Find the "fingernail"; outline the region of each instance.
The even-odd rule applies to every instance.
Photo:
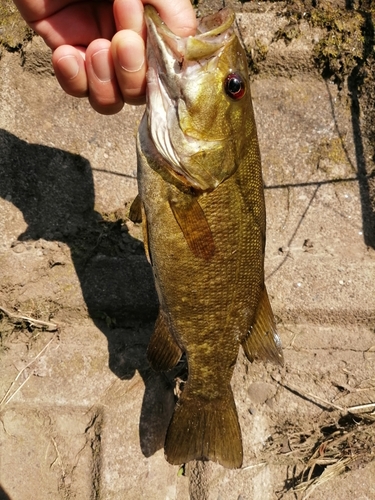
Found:
[[[138,46],[133,46],[126,44],[121,44],[118,48],[117,53],[120,64],[122,68],[126,71],[130,73],[134,73],[139,71],[143,67],[145,60],[144,51],[142,47],[141,51]]]
[[[57,62],[57,63],[59,70],[66,79],[71,80],[75,78],[78,74],[79,70],[79,65],[75,56],[69,55],[61,57]]]
[[[109,49],[103,49],[95,53],[92,57],[92,64],[94,72],[98,79],[102,82],[107,82],[113,79],[114,75],[113,69],[109,62]]]

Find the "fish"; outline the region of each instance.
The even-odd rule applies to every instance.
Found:
[[[227,468],[240,468],[244,459],[241,431],[231,385],[232,376],[241,345],[249,361],[268,360],[283,365],[282,347],[264,281],[264,265],[266,220],[260,154],[251,97],[246,54],[234,30],[235,15],[228,7],[200,19],[196,34],[188,37],[177,37],[162,20],[152,6],[146,5],[144,14],[147,27],[147,105],[137,134],[137,173],[139,193],[130,209],[130,218],[135,222],[142,222],[145,251],[152,268],[159,304],[159,312],[147,352],[150,365],[156,371],[170,371],[185,353],[188,370],[188,377],[169,424],[164,445],[165,458],[170,464],[181,465],[192,460],[213,461]]]

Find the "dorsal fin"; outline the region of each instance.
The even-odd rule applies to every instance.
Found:
[[[256,312],[255,320],[247,336],[242,342],[242,346],[247,357],[252,362],[255,360],[268,360],[283,365],[284,361],[280,339],[278,335],[275,320],[269,300],[266,288],[265,286],[262,291]]]

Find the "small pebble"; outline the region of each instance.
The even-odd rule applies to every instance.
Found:
[[[12,246],[12,248],[13,252],[17,253],[21,253],[25,251],[25,247],[21,244],[17,244],[19,245]]]

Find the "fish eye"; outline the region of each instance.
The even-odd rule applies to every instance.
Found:
[[[227,76],[224,82],[224,88],[226,93],[231,99],[235,100],[239,100],[244,96],[245,92],[245,83],[241,75],[235,73],[231,73],[227,75]]]

